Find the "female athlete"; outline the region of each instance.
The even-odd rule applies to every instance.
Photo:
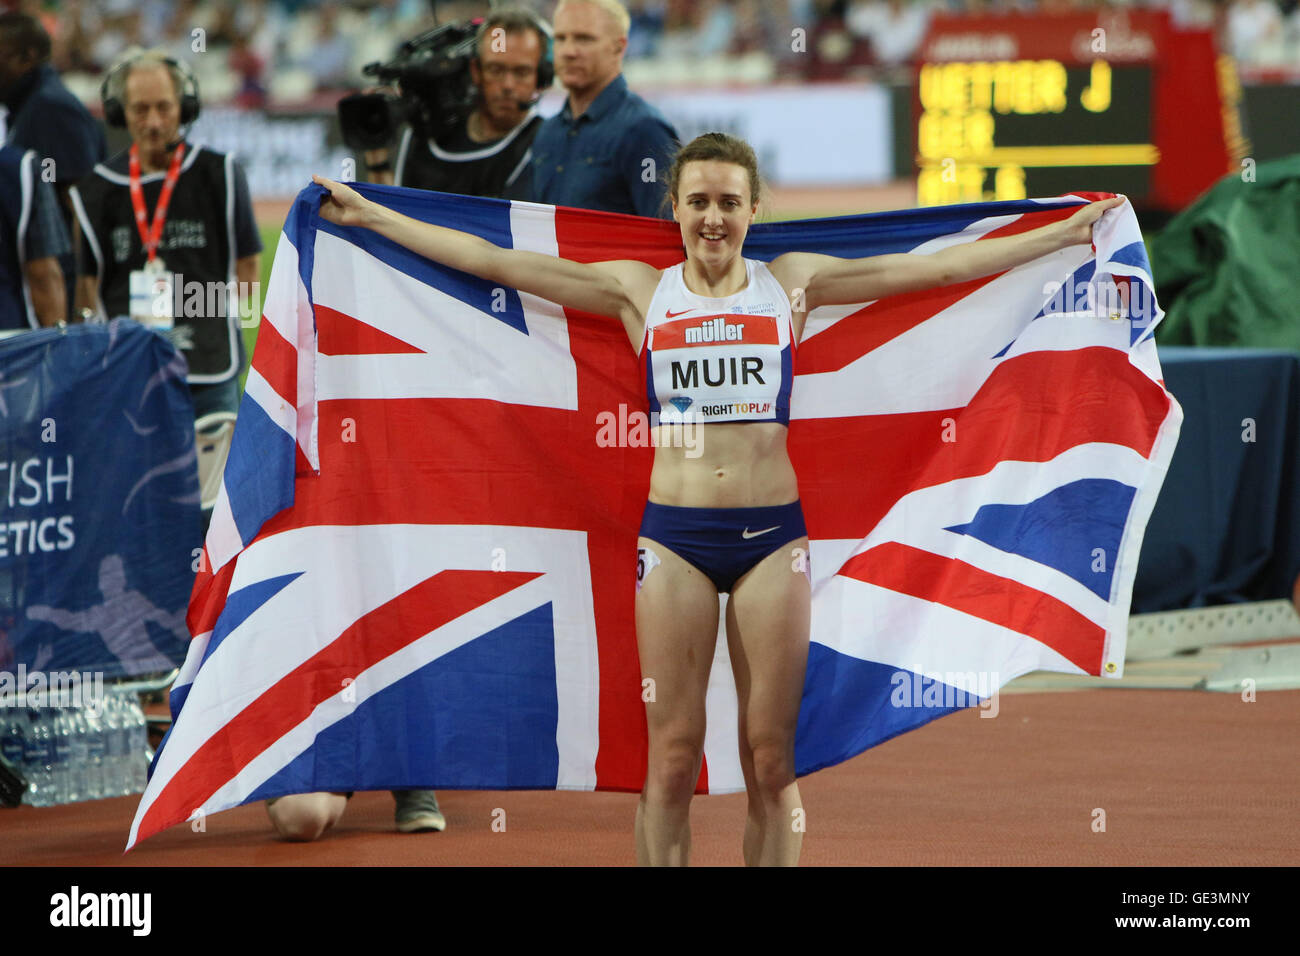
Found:
[[[640,537],[635,617],[642,676],[654,680],[654,700],[646,705],[649,740],[648,771],[635,819],[637,858],[641,865],[685,865],[690,852],[689,805],[702,766],[707,682],[716,644],[720,592],[727,591],[726,635],[739,703],[739,748],[749,804],[742,852],[748,865],[794,865],[801,849],[802,811],[795,775],[794,741],[809,645],[810,599],[806,537],[796,479],[786,448],[793,353],[809,310],[825,305],[857,303],[991,275],[1068,246],[1091,242],[1091,225],[1121,198],[1084,205],[1067,220],[1012,237],[962,244],[928,255],[896,254],[857,259],[793,252],[766,263],[742,258],[742,245],[756,213],[760,184],[754,151],[741,140],[710,132],[680,149],[669,175],[668,190],[686,254],[685,262],[661,271],[639,261],[576,262],[527,251],[502,249],[478,237],[416,221],[366,200],[346,186],[315,176],[331,195],[322,202],[321,216],[337,225],[367,227],[430,259],[566,306],[619,319],[645,368],[656,450]],[[699,441],[689,448],[658,433],[673,421],[698,424]]]

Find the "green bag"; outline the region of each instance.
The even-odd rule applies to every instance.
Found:
[[[1166,314],[1156,333],[1159,345],[1233,345],[1300,350],[1300,154],[1258,165],[1253,182],[1243,180],[1244,173],[1225,177],[1149,241],[1150,258],[1158,299]]]

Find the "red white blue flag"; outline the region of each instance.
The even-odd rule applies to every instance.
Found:
[[[157,756],[128,844],[196,815],[288,793],[399,788],[641,790],[646,764],[645,718],[634,628],[636,538],[652,465],[637,360],[618,321],[577,313],[431,263],[371,232],[336,227],[319,219],[320,187],[299,195],[279,242],[251,372],[188,617],[194,641],[172,695],[174,724]],[[1164,387],[1151,333],[1160,314],[1136,220],[1127,204],[1102,219],[1093,240],[994,276],[931,291],[813,312],[797,352],[789,440],[811,541],[812,639],[795,753],[800,774],[834,764],[936,717],[985,700],[1005,682],[1034,669],[1121,676],[1130,597],[1144,528],[1173,452],[1182,412]],[[462,228],[497,243],[586,261],[636,257],[662,268],[682,258],[675,224],[594,212],[361,185],[365,195],[418,219]],[[1089,195],[753,226],[744,253],[765,261],[792,249],[846,256],[918,252],[1020,232],[1065,218]],[[719,641],[709,686],[702,794],[744,789],[736,746],[736,696],[724,639]]]

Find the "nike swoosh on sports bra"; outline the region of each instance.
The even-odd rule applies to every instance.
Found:
[[[640,355],[652,425],[686,422],[703,423],[774,421],[788,426],[792,378],[793,334],[791,311],[786,293],[762,261],[745,259],[747,286],[729,297],[717,298],[696,295],[685,286],[682,263],[665,270],[651,301]]]

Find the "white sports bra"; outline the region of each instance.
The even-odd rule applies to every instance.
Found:
[[[713,298],[693,294],[684,284],[682,263],[665,270],[650,303],[641,355],[652,426],[680,422],[712,423],[774,421],[788,426],[793,346],[792,314],[785,291],[762,261],[745,259],[747,286],[729,297]]]

